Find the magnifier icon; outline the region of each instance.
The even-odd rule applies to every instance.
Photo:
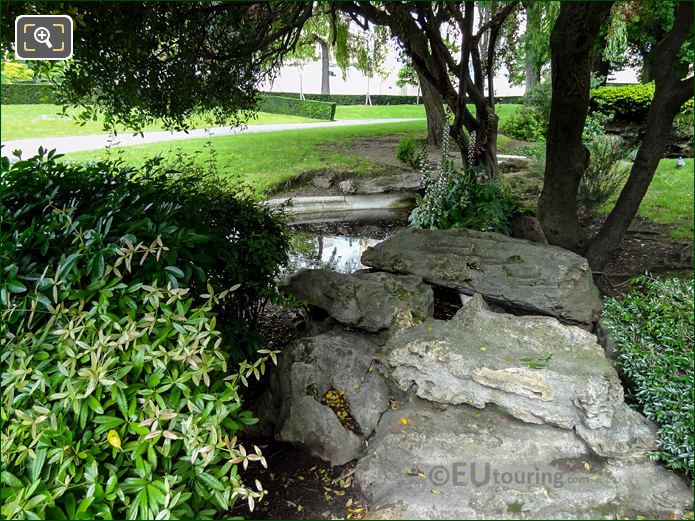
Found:
[[[52,48],[52,44],[50,42],[50,31],[44,27],[41,26],[34,30],[34,37],[37,42],[41,43],[46,45],[49,49]]]

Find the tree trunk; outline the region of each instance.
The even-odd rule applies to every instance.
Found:
[[[642,68],[639,75],[639,79],[641,83],[649,83],[654,79],[653,68],[654,67],[653,54],[646,49],[639,53],[642,55]]]
[[[657,44],[653,52],[655,91],[653,100],[649,111],[645,134],[632,167],[630,175],[613,209],[602,228],[587,249],[586,256],[592,269],[598,271],[603,269],[615,248],[619,244],[638,210],[651,182],[670,136],[674,118],[684,103],[693,96],[693,77],[683,80],[678,76],[676,64],[678,53],[685,40],[690,36],[693,22],[693,3],[684,2],[679,5],[672,31]]]
[[[321,49],[322,77],[321,90],[321,94],[330,94],[330,54],[328,44],[325,40],[317,36],[316,41],[318,42]]]
[[[536,74],[533,64],[528,55],[525,59],[525,94],[527,94],[533,87],[539,83],[540,77],[539,79],[540,74]]]
[[[582,143],[582,133],[588,111],[592,57],[596,36],[601,24],[611,9],[612,2],[592,3],[582,2],[578,3],[563,3],[551,36],[551,57],[552,96],[546,152],[546,165],[543,190],[538,205],[538,217],[548,242],[580,253],[586,246],[586,236],[578,221],[577,208],[577,195],[579,182],[589,161],[589,152]]]
[[[427,120],[427,134],[428,144],[437,146],[441,146],[442,137],[446,127],[446,118],[443,103],[441,96],[434,86],[427,80],[418,74],[419,82],[421,86],[423,99]]]
[[[371,105],[370,90],[370,76],[367,76],[367,84],[365,100],[365,106],[367,105]]]
[[[592,68],[592,73],[596,76],[600,77],[601,79],[599,86],[605,86],[607,83],[608,77],[610,73],[610,62],[605,59],[600,51],[595,49],[594,54]]]

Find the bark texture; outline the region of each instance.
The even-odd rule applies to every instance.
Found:
[[[549,242],[576,252],[581,252],[586,246],[586,236],[579,223],[577,211],[577,193],[580,180],[588,164],[589,152],[582,143],[582,134],[588,110],[594,44],[601,24],[610,11],[613,2],[593,3],[562,3],[559,15],[551,35],[551,54],[552,96],[546,152],[546,167],[543,188],[538,207],[539,220]]]
[[[444,102],[441,96],[435,87],[425,78],[418,74],[419,81],[422,91],[423,102],[425,107],[427,122],[427,134],[428,144],[437,146],[441,146],[441,142],[443,134],[446,128],[446,119],[444,109]]]

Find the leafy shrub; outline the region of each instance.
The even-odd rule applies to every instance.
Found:
[[[544,139],[545,130],[538,114],[534,108],[524,105],[511,116],[501,130],[503,134],[514,139],[529,141],[536,141]]]
[[[1,98],[2,105],[29,104],[56,103],[58,98],[54,93],[51,85],[44,84],[24,83],[19,83],[15,84],[2,84],[0,88]]]
[[[591,91],[590,98],[590,106],[591,110],[613,116],[615,120],[626,121],[634,121],[638,122],[646,120],[654,93],[654,83],[639,84],[616,87],[600,87]]]
[[[694,121],[695,116],[693,108],[694,106],[692,98],[686,102],[674,119],[673,128],[673,136],[677,139],[687,139],[692,140],[695,134]]]
[[[693,393],[693,310],[694,288],[692,279],[687,281],[673,278],[660,280],[647,275],[632,282],[640,285],[639,289],[631,291],[624,300],[606,299],[605,307],[606,324],[616,345],[616,361],[618,369],[628,382],[630,395],[644,414],[658,425],[658,449],[651,455],[661,460],[670,468],[680,470],[692,477],[695,464],[694,453],[695,397]]]
[[[284,114],[305,117],[315,119],[333,121],[337,104],[319,101],[305,100],[275,96],[264,96],[259,100],[258,107],[260,111],[271,113]]]
[[[628,151],[621,147],[618,139],[602,136],[597,136],[586,145],[590,153],[590,162],[580,181],[577,196],[577,203],[581,212],[587,215],[595,214],[597,210],[607,202],[622,186],[630,169],[626,166],[621,166],[621,162],[626,159]]]
[[[3,60],[1,63],[1,80],[2,84],[29,82],[33,81],[34,77],[34,71],[28,67],[26,63],[17,61]]]
[[[584,143],[588,143],[595,139],[606,136],[605,127],[613,118],[613,116],[599,112],[594,112],[587,115],[582,135],[582,139]]]
[[[548,81],[544,81],[531,88],[524,96],[523,105],[531,108],[536,112],[536,117],[543,131],[543,136],[547,132],[549,120],[552,94],[552,84]]]
[[[88,166],[60,165],[50,153],[11,165],[3,158],[0,180],[1,223],[0,230],[0,295],[2,407],[0,415],[3,518],[16,519],[127,519],[211,518],[226,512],[242,499],[251,507],[265,493],[258,482],[253,489],[244,485],[239,469],[254,460],[265,464],[259,449],[248,452],[236,442],[236,433],[255,420],[241,408],[240,385],[262,374],[272,352],[264,350],[253,364],[232,365],[229,354],[239,349],[238,340],[219,331],[215,312],[235,297],[234,286],[216,294],[210,283],[204,283],[205,295],[184,287],[201,268],[191,250],[211,250],[206,254],[212,259],[234,249],[233,243],[218,241],[214,228],[205,236],[200,229],[182,224],[181,208],[167,198],[172,187],[162,180],[152,162],[140,172],[118,164],[99,163]],[[221,274],[201,272],[211,280],[225,281]],[[161,199],[155,198],[148,185],[151,179]]]
[[[503,187],[497,179],[483,181],[476,179],[478,173],[473,170],[465,172],[458,171],[448,156],[449,142],[448,132],[444,132],[442,143],[442,157],[434,169],[426,160],[423,164],[421,185],[424,190],[424,196],[418,197],[416,206],[409,218],[411,226],[421,228],[445,229],[452,228],[470,228],[482,231],[492,231],[510,235],[509,220],[513,214],[522,211],[521,205],[516,198]]]
[[[403,163],[413,168],[419,167],[426,156],[426,148],[422,146],[418,145],[418,140],[412,137],[406,137],[401,140],[397,146],[396,153],[397,158]]]
[[[289,240],[286,226],[277,212],[257,203],[248,196],[236,193],[230,184],[182,162],[175,171],[160,157],[147,161],[139,171],[129,167],[119,160],[87,164],[60,163],[50,156],[14,163],[3,175],[2,203],[10,212],[18,212],[15,220],[17,229],[31,230],[35,219],[42,215],[46,204],[58,209],[73,208],[81,217],[83,227],[102,227],[93,240],[96,250],[123,237],[133,236],[152,245],[159,236],[167,245],[168,255],[158,258],[150,257],[138,271],[138,277],[163,286],[167,284],[188,286],[194,294],[204,293],[208,282],[219,289],[241,284],[234,298],[217,309],[225,329],[239,339],[239,343],[230,355],[238,360],[251,353],[260,342],[252,330],[266,302],[274,296],[280,266],[286,263]],[[70,249],[69,237],[58,236],[23,245],[27,255],[40,263]],[[102,255],[96,255],[90,268],[97,274],[101,273]],[[178,278],[178,270],[164,269],[176,259],[183,276]],[[131,305],[126,299],[121,310],[125,313]],[[117,219],[122,214],[129,219]]]

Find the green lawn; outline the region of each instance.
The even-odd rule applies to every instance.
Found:
[[[99,134],[103,132],[103,120],[91,121],[82,126],[70,116],[61,116],[59,105],[41,104],[33,105],[3,105],[0,120],[0,131],[3,140],[10,140],[43,137],[50,137]],[[351,105],[336,107],[336,120],[363,119],[410,118],[425,118],[424,105],[406,105],[376,106]],[[249,121],[249,125],[280,123],[296,123],[313,122],[317,120],[294,116],[264,113],[258,113],[256,118]],[[519,105],[505,104],[497,106],[501,126]],[[194,126],[200,128],[207,126],[203,118],[195,118]],[[163,130],[160,124],[153,124],[146,126],[145,131]],[[124,132],[123,128],[118,130]]]
[[[103,133],[103,124],[102,120],[88,122],[83,126],[70,116],[62,116],[60,106],[48,104],[36,104],[32,105],[1,105],[0,131],[3,141],[19,139],[79,135],[90,135]],[[256,117],[248,122],[249,125],[280,123],[300,123],[317,121],[302,117],[258,112]],[[154,131],[163,130],[160,124],[151,124],[146,127],[145,131]],[[207,126],[202,118],[194,118],[195,127],[203,128]],[[119,131],[123,131],[122,127]]]
[[[672,226],[671,234],[674,238],[687,239],[693,239],[694,189],[694,159],[685,159],[686,166],[676,169],[676,160],[672,158],[661,159],[658,169],[638,212],[638,216],[662,224]]]
[[[359,105],[345,105],[343,106],[337,106],[336,111],[335,118],[347,120],[352,119],[389,118],[424,118],[425,114],[424,105],[375,105],[371,106]],[[499,125],[502,126],[514,112],[521,106],[517,104],[498,104],[496,109],[500,119]],[[474,107],[470,105],[469,110],[474,111]]]
[[[369,174],[383,171],[384,167],[367,158],[338,152],[331,146],[348,143],[352,139],[383,135],[423,135],[426,127],[425,120],[410,122],[378,124],[347,127],[325,128],[213,137],[209,139],[217,156],[217,163],[221,173],[246,182],[262,196],[267,195],[275,185],[307,171],[322,169],[331,169],[339,171],[352,171],[362,174]],[[110,152],[99,150],[68,154],[64,157],[69,160],[81,161],[101,158],[110,153],[138,165],[145,159],[158,154],[171,155],[178,150],[188,153],[195,153],[202,149],[209,138],[201,138],[183,141],[167,142],[115,148]],[[199,155],[201,161],[209,157],[207,149]]]

